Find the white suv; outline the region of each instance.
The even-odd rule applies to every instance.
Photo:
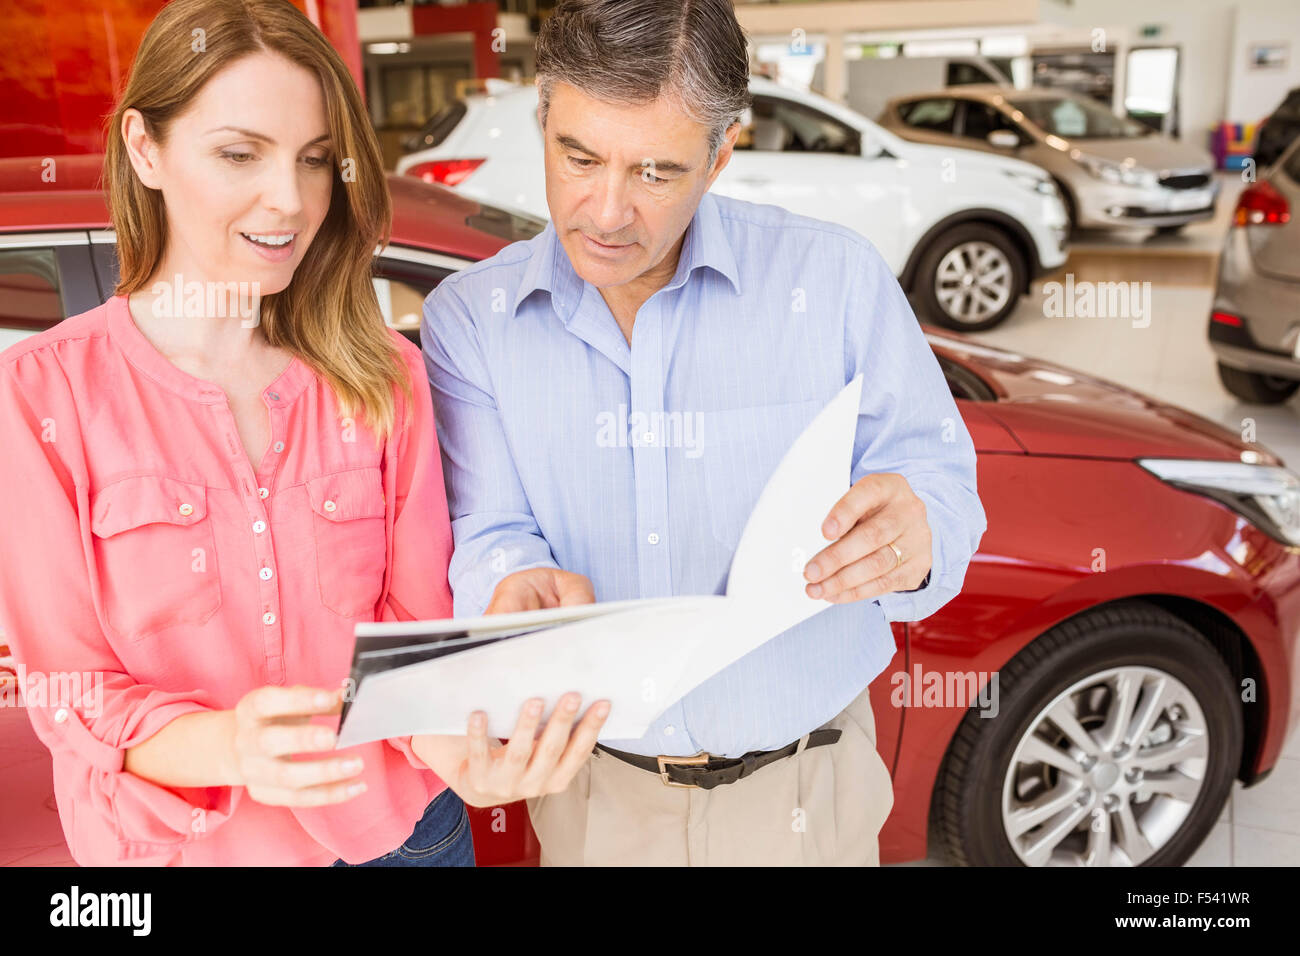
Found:
[[[852,227],[875,245],[928,319],[950,328],[972,332],[996,325],[1009,314],[1034,277],[1057,268],[1066,260],[1067,215],[1056,186],[1043,170],[1025,162],[966,149],[908,143],[852,110],[826,99],[755,77],[749,85],[754,101],[733,157],[712,188],[721,194],[755,202],[779,204],[794,212]],[[453,187],[477,199],[549,219],[545,197],[542,136],[536,120],[536,87],[528,84],[458,101],[446,114],[431,121],[424,149],[401,158],[396,171]]]

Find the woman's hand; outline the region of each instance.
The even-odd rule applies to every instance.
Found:
[[[317,806],[344,802],[363,792],[367,786],[358,779],[364,764],[357,756],[340,756],[316,760],[295,760],[293,755],[330,750],[337,739],[332,729],[310,723],[311,717],[341,712],[341,692],[299,685],[294,687],[262,686],[244,695],[232,712],[230,764],[234,783],[245,787],[249,796],[259,803],[282,806]]]
[[[599,732],[609,713],[609,703],[601,700],[589,708],[577,726],[573,726],[582,698],[571,692],[563,696],[538,739],[536,735],[544,703],[540,698],[528,701],[522,709],[513,734],[505,745],[489,741],[486,732],[486,715],[479,710],[470,716],[467,736],[413,735],[411,748],[467,804],[482,808],[564,790],[591,754]]]

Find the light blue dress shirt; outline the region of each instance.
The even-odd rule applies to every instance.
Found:
[[[432,387],[455,545],[449,573],[457,616],[481,615],[501,577],[518,570],[549,565],[588,576],[598,601],[722,592],[733,551],[760,491],[789,445],[821,408],[859,372],[865,376],[850,481],[878,472],[900,472],[925,504],[933,541],[931,578],[917,590],[829,608],[781,634],[712,677],[667,709],[640,740],[605,740],[610,747],[643,754],[688,755],[704,750],[724,757],[783,747],[838,714],[886,667],[896,650],[889,622],[923,620],[956,595],[987,524],[977,493],[975,449],[940,368],[894,276],[870,242],[851,230],[783,210],[706,193],[686,231],[675,276],[637,311],[630,346],[597,289],[577,276],[552,227],[444,280],[423,304],[422,344]]]

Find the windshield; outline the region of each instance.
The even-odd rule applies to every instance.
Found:
[[[1100,103],[1084,98],[1065,97],[1055,98],[1036,97],[1009,101],[1013,107],[1023,113],[1026,119],[1048,133],[1067,139],[1102,139],[1135,138],[1150,134],[1153,130],[1143,124],[1116,115]]]

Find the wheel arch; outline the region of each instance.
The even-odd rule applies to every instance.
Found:
[[[1020,295],[1028,291],[1033,277],[1041,271],[1041,265],[1035,244],[1027,229],[1011,215],[996,209],[981,207],[974,207],[953,213],[932,224],[914,245],[899,277],[900,285],[906,290],[913,290],[919,264],[926,252],[941,233],[957,225],[978,224],[986,225],[999,230],[1008,236],[1020,253],[1025,264],[1024,287],[1015,291]]]

